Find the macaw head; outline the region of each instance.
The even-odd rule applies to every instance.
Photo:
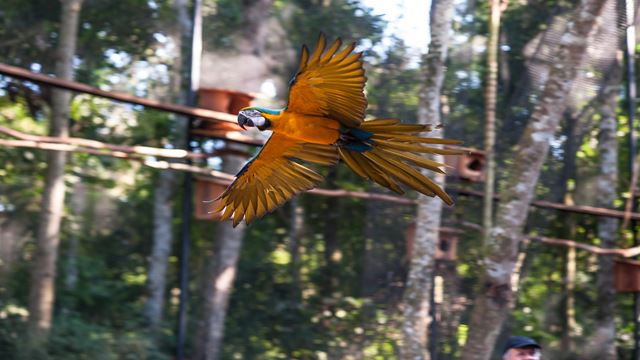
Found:
[[[256,127],[261,131],[266,130],[271,127],[271,122],[263,114],[267,112],[255,107],[248,107],[241,110],[238,115],[237,121],[239,126],[246,130],[245,126],[250,127]]]

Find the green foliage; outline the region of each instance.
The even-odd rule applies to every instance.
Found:
[[[131,320],[121,328],[106,327],[93,324],[72,315],[60,318],[51,337],[49,345],[50,350],[47,359],[102,359],[106,360],[127,359],[133,360],[152,359],[157,360],[170,359],[171,357],[159,350],[154,343],[150,335],[140,330],[141,324]]]
[[[304,210],[305,231],[298,240],[299,260],[294,264],[290,238],[291,212],[289,204],[251,226],[247,231],[226,323],[223,358],[297,359],[362,357],[368,359],[397,359],[400,334],[400,302],[407,271],[405,228],[413,219],[414,207],[351,198],[329,199],[310,194],[301,196],[298,203]],[[143,317],[148,259],[152,242],[154,181],[158,173],[133,162],[74,152],[65,179],[70,188],[80,181],[88,187],[86,212],[76,215],[68,203],[58,267],[55,320],[49,344],[36,355],[43,359],[169,359],[173,353],[177,302],[177,243],[170,259],[165,320],[157,333],[151,334]],[[158,55],[158,39],[176,25],[169,1],[128,0],[124,1],[86,0],[82,18],[76,70],[79,80],[94,85],[168,98],[166,75],[173,61]],[[0,274],[0,359],[20,358],[25,326],[28,287],[45,163],[44,151],[1,146],[0,151],[0,226],[18,219],[26,232],[10,272]],[[531,112],[537,93],[528,87],[522,48],[557,15],[574,6],[569,1],[512,2],[504,15],[502,56],[512,78],[500,80],[498,160],[502,171],[511,163],[510,154]],[[476,1],[477,7],[459,8],[443,95],[449,104],[447,136],[464,140],[466,146],[481,147],[484,108],[483,81],[486,71],[481,44],[486,32],[487,4]],[[563,329],[565,250],[530,242],[526,250],[518,299],[508,323],[511,332],[531,335],[550,348],[559,348]],[[450,317],[440,318],[437,345],[440,356],[456,358],[467,335],[470,309],[485,253],[477,229],[461,227],[460,223],[481,223],[481,204],[477,199],[458,196],[456,208],[446,210],[445,226],[460,228],[457,263],[438,263],[438,276],[443,276],[452,303]],[[289,43],[314,45],[319,32],[348,41],[359,40],[365,50],[380,42],[385,23],[359,2],[351,0],[278,0],[263,21],[280,21]],[[165,113],[115,103],[87,95],[75,95],[70,114],[73,136],[126,145],[172,146],[179,123]],[[59,2],[5,0],[0,15],[0,60],[27,68],[37,63],[45,74],[51,71],[58,28]],[[370,116],[394,116],[410,123],[415,120],[421,76],[402,41],[396,38],[382,54],[366,52]],[[0,124],[29,134],[47,134],[49,89],[0,78]],[[235,51],[251,1],[210,0],[205,3],[205,33],[218,51]],[[199,314],[202,271],[210,259],[215,222],[197,221],[193,223],[190,290],[190,335]],[[579,326],[584,337],[593,331],[596,306],[594,257],[579,251],[576,296]],[[558,181],[569,157],[565,149],[570,118],[556,139],[536,193],[540,199],[558,200]],[[566,180],[575,198],[594,172],[598,159],[596,131],[591,129],[579,145],[576,174]],[[545,236],[563,236],[567,217],[554,211],[535,210],[527,229]],[[323,169],[329,185],[353,191],[381,191],[341,167],[335,174]],[[631,346],[631,298],[618,297],[618,331],[622,357]],[[576,217],[576,240],[597,245],[595,220],[590,216]],[[625,119],[620,109],[621,164],[628,162]],[[174,201],[174,231],[178,233],[182,191],[177,191]],[[64,280],[71,265],[78,273],[76,285],[69,288]],[[158,77],[135,78],[136,67],[159,72]],[[628,188],[628,169],[621,167],[619,188]],[[70,260],[71,238],[78,242],[75,266]],[[480,186],[456,181],[453,186],[472,188]],[[447,312],[446,303],[435,307]],[[71,225],[78,218],[81,228]],[[191,335],[187,346],[195,345]]]
[[[372,10],[353,0],[324,1],[318,0],[289,0],[293,6],[292,13],[289,17],[290,24],[284,26],[295,31],[288,31],[290,43],[295,44],[306,44],[312,48],[315,43],[319,33],[323,31],[329,40],[340,37],[346,42],[367,39],[372,44],[377,43],[381,38],[383,28],[385,24],[380,15],[373,14]]]
[[[210,44],[218,48],[229,50],[235,49],[238,35],[244,22],[244,18],[243,13],[246,1],[222,0],[210,0],[204,2],[204,11],[203,32],[209,34],[215,34],[215,36],[207,37],[206,41]],[[265,20],[271,14],[264,14]]]
[[[368,79],[367,88],[370,112],[376,117],[395,117],[400,119],[404,122],[415,122],[418,106],[418,96],[421,79],[419,70],[414,67],[410,67],[408,50],[402,40],[396,38],[390,48],[385,52],[384,57],[367,71]]]

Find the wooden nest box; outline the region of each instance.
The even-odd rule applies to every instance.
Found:
[[[236,115],[242,108],[250,106],[252,101],[255,97],[248,93],[224,89],[214,88],[202,88],[198,90],[198,103],[200,107],[211,110]],[[232,131],[244,131],[237,124],[228,122],[204,120],[198,130],[209,132],[213,135],[218,135]]]
[[[436,248],[434,256],[436,260],[450,261],[454,261],[457,259],[458,231],[457,229],[442,227],[439,231],[439,240],[438,245]],[[405,235],[407,258],[410,259],[412,255],[416,231],[416,223],[410,223],[405,230]]]
[[[640,292],[640,261],[625,259],[615,259],[614,274],[614,284],[615,288],[618,293],[631,292]]]
[[[476,149],[450,146],[446,148],[465,150],[465,153],[461,155],[445,155],[445,164],[448,166],[446,170],[448,175],[456,176],[463,180],[474,182],[481,182],[485,180],[485,163],[486,165],[485,153]]]
[[[199,220],[219,220],[221,214],[212,211],[218,206],[219,201],[213,201],[216,199],[224,192],[227,186],[226,184],[204,177],[196,177],[194,181],[195,185],[194,200],[194,217]]]

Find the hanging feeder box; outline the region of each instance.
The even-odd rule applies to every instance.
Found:
[[[246,93],[240,92],[234,92],[231,97],[228,110],[230,114],[234,114],[235,115],[239,113],[239,111],[246,107],[250,106],[254,96]]]
[[[629,292],[640,292],[640,261],[637,261],[625,259],[615,260],[614,271],[614,283],[616,291],[620,293]]]
[[[227,113],[236,115],[242,108],[249,106],[254,98],[252,95],[243,92],[214,88],[201,88],[199,91],[198,102],[200,107],[215,111]],[[217,121],[208,121],[204,120],[202,124],[201,129],[208,131],[213,131],[217,133],[231,131],[240,131],[244,130],[234,123]]]
[[[213,201],[216,199],[224,192],[227,187],[227,185],[212,179],[201,177],[196,177],[194,181],[195,182],[194,203],[194,217],[199,220],[219,220],[221,214],[212,211],[218,206],[219,201]]]
[[[466,148],[454,147],[452,145],[451,149],[462,149],[467,151],[461,155],[445,155],[445,163],[448,167],[447,171],[449,175],[453,175],[458,177],[463,180],[474,182],[481,182],[485,180],[484,170],[486,161],[484,152],[478,150]]]
[[[194,213],[194,218],[201,220],[218,220],[221,214],[212,211],[217,207],[219,202],[214,200],[218,198],[226,189],[228,187],[228,183],[223,180],[204,177],[195,177],[194,181],[195,185],[194,200],[195,200]],[[249,153],[241,150],[225,148],[216,151],[216,156],[232,156],[241,157],[246,160],[250,157]]]
[[[231,101],[232,96],[232,92],[228,90],[215,88],[202,88],[198,90],[198,103],[201,107],[212,110],[227,113],[229,112],[229,108]]]
[[[454,261],[457,259],[458,230],[450,228],[442,227],[439,231],[439,242],[434,255],[435,260]],[[416,223],[410,223],[405,230],[405,235],[407,258],[411,258],[413,250],[413,244],[415,240],[416,227]]]

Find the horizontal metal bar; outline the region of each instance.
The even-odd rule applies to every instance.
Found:
[[[60,79],[50,76],[34,73],[25,69],[0,63],[0,73],[5,75],[55,87],[82,93],[86,93],[105,98],[127,103],[134,104],[182,115],[195,117],[207,120],[219,121],[236,123],[236,116],[226,113],[199,108],[167,103],[135,96],[119,92],[111,91],[106,91],[81,83],[73,81]]]

